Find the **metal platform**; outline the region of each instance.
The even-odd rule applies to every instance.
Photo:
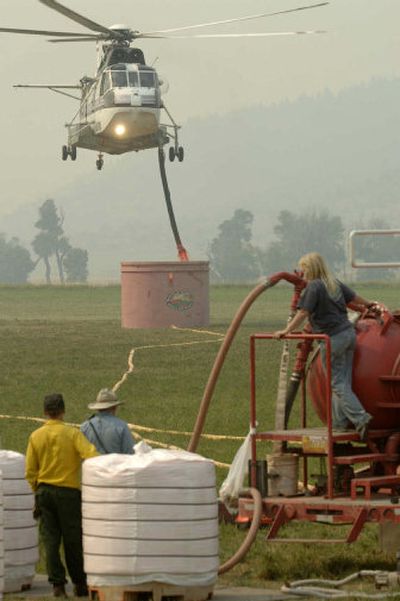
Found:
[[[327,335],[302,334],[288,335],[286,338],[309,340],[317,339],[324,342],[326,350],[326,381],[323,391],[327,426],[309,427],[307,421],[306,386],[300,386],[301,394],[299,428],[258,431],[256,372],[256,341],[272,339],[273,334],[255,334],[250,337],[250,411],[251,445],[250,480],[251,486],[263,490],[258,484],[260,462],[257,457],[257,442],[269,441],[275,444],[272,458],[294,453],[300,458],[304,493],[288,496],[289,489],[296,493],[297,480],[296,471],[285,478],[290,481],[290,486],[270,485],[270,492],[273,496],[268,496],[268,486],[264,486],[261,524],[269,528],[266,537],[267,541],[314,543],[350,543],[355,541],[366,523],[381,524],[385,522],[400,523],[400,475],[396,472],[400,461],[400,432],[392,429],[368,430],[364,441],[354,429],[342,431],[334,430],[332,422],[332,398],[330,370],[330,341]],[[277,538],[281,527],[292,521],[350,526],[345,538],[299,539]],[[252,521],[254,507],[252,499],[240,498],[236,524],[246,526]],[[315,476],[316,480],[310,487],[308,464],[314,457],[320,460],[320,473]],[[272,477],[281,477],[276,470]],[[275,496],[279,493],[286,496]]]
[[[321,442],[328,441],[329,431],[327,427],[316,427],[312,428],[309,427],[305,428],[301,428],[282,430],[278,430],[262,432],[257,432],[257,439],[263,440],[297,442],[304,442],[304,439],[308,438],[316,441],[320,440]],[[332,429],[332,439],[337,442],[346,441],[350,441],[361,442],[360,436],[355,430],[351,429],[344,431],[340,431]],[[392,432],[392,430],[370,430],[368,434],[368,439],[375,439],[389,436]]]
[[[400,503],[398,497],[391,497],[388,489],[381,494],[377,492],[371,494],[371,499],[359,498],[353,499],[347,495],[328,499],[322,496],[312,496],[300,495],[289,497],[263,497],[263,516],[261,522],[263,526],[270,526],[265,538],[269,542],[297,542],[302,543],[306,542],[330,544],[335,543],[352,543],[357,539],[365,523],[380,523],[388,521],[400,523]],[[345,538],[341,539],[333,538],[314,539],[294,538],[277,538],[280,528],[292,521],[301,521],[305,522],[335,525],[349,525],[349,530]],[[245,526],[249,524],[252,519],[254,507],[253,499],[241,498],[239,502],[239,513],[235,523]]]

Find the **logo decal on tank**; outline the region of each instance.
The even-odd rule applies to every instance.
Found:
[[[193,305],[194,301],[192,294],[188,291],[183,290],[179,290],[171,293],[167,296],[166,301],[167,306],[177,311],[186,311],[190,309]]]

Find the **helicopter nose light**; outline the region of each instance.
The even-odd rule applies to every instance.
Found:
[[[121,123],[116,125],[114,130],[116,135],[119,136],[123,136],[126,132],[126,128],[124,124]]]

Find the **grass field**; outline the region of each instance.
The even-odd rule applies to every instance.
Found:
[[[14,418],[0,418],[1,447],[25,452],[28,436],[38,424],[18,417],[41,417],[43,395],[52,392],[63,392],[67,407],[66,421],[79,423],[88,416],[87,404],[93,400],[100,388],[113,386],[126,370],[129,352],[134,349],[134,369],[120,389],[119,396],[127,402],[118,412],[121,417],[138,426],[137,433],[151,440],[186,448],[189,438],[187,434],[172,434],[167,431],[190,432],[193,427],[202,393],[220,343],[218,334],[224,335],[234,314],[250,288],[238,286],[212,287],[211,292],[211,323],[206,333],[184,330],[123,330],[120,326],[120,287],[0,287],[1,376],[0,414]],[[394,558],[383,555],[378,548],[376,529],[370,527],[363,533],[359,542],[349,546],[314,547],[309,545],[265,545],[262,531],[246,559],[220,580],[224,583],[265,586],[267,581],[275,580],[277,587],[283,580],[319,576],[341,576],[365,568],[394,569]],[[257,300],[245,319],[228,356],[215,392],[205,427],[207,433],[244,436],[248,433],[249,401],[248,341],[250,333],[275,330],[286,321],[292,288],[281,285],[266,292]],[[274,423],[274,399],[281,346],[280,342],[268,341],[260,349],[258,391],[260,429],[272,428]],[[217,441],[202,439],[198,451],[214,460],[230,463],[240,443],[230,440]],[[399,287],[387,285],[363,285],[356,288],[361,295],[381,301],[393,309],[400,307]],[[227,559],[238,546],[244,534],[226,525],[221,530],[221,560]],[[226,469],[217,468],[219,483],[226,476]],[[308,527],[300,524],[289,527],[298,531]],[[139,426],[153,428],[151,432],[140,431]]]

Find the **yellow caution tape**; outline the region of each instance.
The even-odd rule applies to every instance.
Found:
[[[202,344],[212,344],[217,342],[221,342],[224,338],[224,334],[201,330],[185,328],[181,328],[177,326],[172,326],[172,329],[185,332],[192,332],[216,336],[218,337],[211,340],[200,340],[184,342],[163,344],[145,345],[131,349],[128,356],[128,370],[124,373],[119,381],[113,386],[112,390],[116,392],[126,380],[130,374],[134,371],[135,367],[133,362],[133,358],[136,351],[141,350],[146,350],[160,348],[168,348],[182,346],[190,346]]]
[[[193,432],[183,431],[169,430],[165,430],[159,429],[143,426],[136,424],[128,423],[128,427],[133,430],[138,430],[148,432],[163,433],[167,434],[176,435],[192,436]],[[246,438],[244,436],[226,435],[209,434],[203,433],[201,437],[213,440],[235,440],[242,441]]]
[[[153,445],[168,449],[181,450],[185,450],[175,445],[170,445],[157,441],[141,437],[137,432],[133,433],[135,439],[142,440],[152,445]],[[31,421],[41,423],[48,421],[47,419],[43,418],[34,417],[26,416],[19,416],[0,414],[0,419],[11,419],[27,421]],[[165,431],[152,429],[131,424],[128,424],[131,429],[133,428],[140,429],[147,431],[164,432],[173,432],[175,431]],[[220,462],[210,459],[216,466],[225,468],[229,468],[230,464]],[[65,422],[64,424],[79,428],[80,424],[69,422]],[[218,437],[218,435],[202,435],[205,437]],[[242,440],[244,437],[232,437],[230,438],[238,439]],[[176,432],[178,434],[183,434],[180,432]],[[186,433],[190,435],[192,433]]]
[[[131,349],[128,356],[128,369],[124,373],[119,381],[113,386],[112,390],[117,391],[135,369],[133,358],[136,351],[160,348],[166,348],[182,346],[191,346],[201,344],[210,344],[223,341],[225,334],[205,330],[201,330],[186,328],[181,328],[177,326],[170,326],[175,330],[186,332],[193,332],[199,334],[203,334],[212,335],[218,337],[211,340],[203,340],[163,344],[145,345]],[[173,430],[164,430],[128,423],[128,427],[134,431],[134,437],[154,445],[164,448],[179,450],[184,450],[174,445],[170,445],[149,439],[142,438],[135,430],[139,430],[147,432],[162,433],[166,434],[191,436],[192,432],[179,431]],[[0,419],[11,419],[43,423],[47,421],[47,418],[42,418],[26,416],[20,416],[0,414]],[[245,436],[218,435],[213,434],[202,434],[202,437],[212,440],[244,440]],[[215,461],[211,459],[216,466],[225,468],[229,468],[230,464]],[[80,427],[80,424],[65,422],[69,426]]]
[[[133,431],[138,430],[148,432],[163,433],[167,434],[191,436],[193,432],[170,430],[165,430],[147,427],[137,424],[127,423],[128,427]],[[4,415],[0,414],[0,419],[11,419],[43,423],[49,420],[43,418],[27,416]],[[236,440],[241,441],[246,438],[243,436],[223,435],[211,434],[202,434],[202,437],[212,440]],[[80,423],[64,422],[68,425],[76,427],[80,427]]]

